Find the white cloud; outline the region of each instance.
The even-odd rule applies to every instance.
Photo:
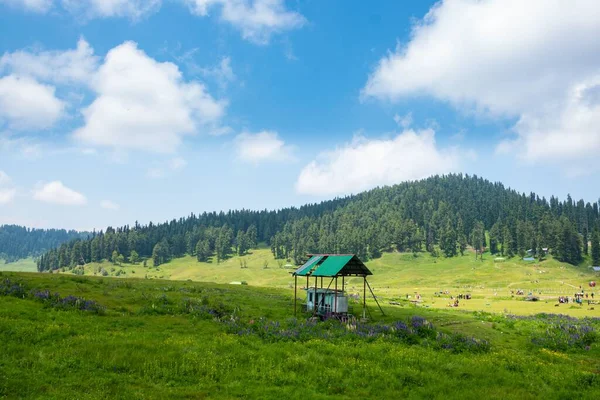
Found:
[[[10,203],[14,198],[16,194],[16,188],[10,187],[12,180],[4,171],[0,170],[0,205],[4,205]]]
[[[31,78],[11,75],[0,78],[0,125],[4,119],[12,129],[45,129],[50,127],[62,116],[65,104],[55,96],[55,89],[53,86],[42,84]]]
[[[292,158],[291,151],[291,147],[286,145],[284,141],[279,138],[277,133],[272,131],[262,131],[257,133],[251,133],[245,132],[237,135],[234,141],[235,150],[238,158],[243,161],[256,163],[264,161],[284,161]]]
[[[173,152],[179,145],[183,136],[194,134],[202,130],[208,132],[219,127],[218,122],[225,112],[226,102],[216,100],[208,93],[203,85],[197,82],[185,82],[177,66],[168,62],[158,62],[139,50],[135,42],[126,42],[109,51],[103,63],[91,83],[98,96],[91,105],[82,111],[85,119],[85,126],[75,131],[74,136],[87,144],[112,147],[116,149],[141,149],[149,151],[166,153]]]
[[[514,127],[517,138],[511,145],[520,155],[534,161],[551,161],[553,157],[572,160],[584,155],[600,151],[599,103],[594,95],[588,96],[585,102],[582,92],[595,93],[600,87],[595,79],[600,73],[600,9],[596,0],[578,0],[573,2],[538,0],[448,0],[436,4],[423,19],[415,25],[409,42],[382,58],[362,91],[363,98],[371,97],[393,101],[406,96],[428,95],[449,102],[457,107],[475,110],[489,115],[516,118],[520,122]],[[501,144],[501,149],[507,149],[507,142]]]
[[[436,145],[434,131],[428,129],[420,131],[407,130],[391,139],[366,139],[360,136],[344,146],[330,152],[323,153],[316,159],[303,168],[296,183],[296,191],[302,194],[327,195],[356,193],[380,185],[392,185],[408,180],[418,180],[434,174],[448,173],[459,169],[461,161],[455,149],[439,149]]]
[[[398,126],[399,126],[404,129],[408,129],[412,124],[413,121],[412,112],[409,112],[403,116],[401,116],[397,114],[394,115],[394,120]]]
[[[100,207],[104,209],[111,210],[115,211],[120,209],[120,206],[117,204],[109,200],[102,200],[100,203]]]
[[[14,198],[16,194],[16,189],[12,188],[1,188],[0,186],[0,205],[5,205],[11,202]]]
[[[285,5],[283,0],[185,0],[194,14],[206,17],[211,9],[220,8],[220,19],[234,26],[241,31],[243,38],[257,44],[267,44],[272,34],[294,29],[300,28],[306,23],[306,19],[299,13],[286,10]]]
[[[49,11],[53,4],[53,0],[0,0],[0,4],[6,4],[13,7],[18,7],[23,8],[26,10],[40,13],[44,13]]]
[[[84,205],[87,201],[86,197],[82,194],[65,186],[61,181],[54,181],[44,184],[42,183],[37,185],[33,192],[33,198],[36,200],[49,203],[64,205]]]
[[[65,84],[77,83],[78,84],[85,84],[90,81],[97,68],[98,62],[98,57],[94,55],[94,51],[86,40],[80,37],[76,49],[63,51],[47,51],[35,50],[29,51],[21,50],[10,53],[5,53],[0,59],[0,71],[7,71],[10,73],[21,76],[25,76],[42,81]]]
[[[225,89],[229,83],[235,81],[236,77],[231,67],[231,61],[229,57],[224,57],[219,64],[220,65],[210,68],[200,68],[198,69],[201,74],[206,77],[215,79],[221,89]]]
[[[162,0],[62,0],[62,6],[71,13],[89,18],[124,17],[134,20],[138,20],[158,11],[162,5]]]

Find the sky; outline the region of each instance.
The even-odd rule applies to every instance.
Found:
[[[446,0],[442,1],[246,0],[0,0],[0,224],[18,224],[32,227],[89,230],[134,223],[161,222],[195,213],[233,209],[274,209],[317,202],[386,185],[448,173],[475,174],[523,192],[595,201],[599,199],[600,101],[600,6],[596,0]]]

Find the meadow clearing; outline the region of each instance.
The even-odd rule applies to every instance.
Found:
[[[375,294],[382,303],[399,302],[401,307],[408,303],[427,308],[447,308],[457,294],[471,293],[471,300],[460,301],[458,309],[526,315],[538,313],[558,313],[576,316],[600,316],[600,307],[588,306],[586,300],[582,306],[572,303],[556,306],[559,296],[573,296],[580,286],[590,295],[594,290],[588,286],[589,282],[600,278],[598,274],[583,266],[573,266],[550,258],[540,262],[525,262],[516,257],[499,262],[494,261],[495,257],[486,253],[482,260],[475,260],[474,253],[469,252],[462,256],[447,258],[435,258],[426,253],[419,253],[416,257],[411,253],[384,253],[382,257],[365,263],[374,274],[369,279]],[[221,262],[200,262],[190,256],[175,259],[154,269],[149,259],[146,266],[126,264],[114,265],[110,262],[92,263],[80,268],[87,275],[101,275],[100,270],[104,269],[109,276],[150,279],[188,280],[226,284],[232,282],[246,281],[250,286],[285,289],[292,295],[293,283],[292,268],[283,268],[287,261],[274,259],[270,251],[266,248],[253,250],[243,257],[235,256]],[[362,279],[347,279],[347,293],[362,294]],[[530,293],[538,297],[540,301],[523,301]],[[524,295],[515,295],[518,289],[523,290]],[[299,281],[299,285],[306,286],[306,281]],[[416,294],[420,294],[420,300],[416,301]]]

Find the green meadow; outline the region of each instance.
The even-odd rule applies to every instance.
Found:
[[[600,397],[600,348],[596,332],[600,327],[599,320],[549,316],[521,317],[458,309],[428,308],[406,302],[403,307],[383,305],[386,315],[376,314],[371,300],[372,320],[354,326],[332,322],[306,323],[308,316],[302,313],[292,320],[292,299],[289,289],[152,279],[115,279],[104,277],[2,272],[0,276],[0,340],[2,352],[0,359],[0,398],[76,399],[255,398],[354,398],[358,399],[423,398],[497,398],[518,399],[579,397],[592,399]],[[290,278],[281,277],[284,285]]]
[[[5,263],[5,261],[0,258],[0,271],[4,271],[27,272],[37,272],[36,262],[33,258],[29,257],[29,258],[17,260],[17,261],[9,263]]]
[[[423,308],[447,308],[455,295],[471,293],[472,299],[459,302],[459,309],[526,315],[541,313],[558,313],[576,316],[600,316],[600,308],[584,301],[584,305],[565,304],[556,307],[558,296],[573,296],[580,286],[588,293],[590,302],[593,289],[589,288],[589,282],[600,278],[586,266],[573,266],[550,258],[540,262],[524,262],[517,257],[497,262],[494,257],[486,253],[482,261],[469,252],[463,256],[448,258],[435,258],[426,253],[384,253],[382,257],[365,263],[373,273],[369,280],[375,294],[382,303],[398,302],[402,300]],[[115,265],[109,262],[87,264],[74,270],[64,270],[65,274],[82,273],[87,276],[100,276],[102,268],[109,277],[151,279],[187,280],[225,284],[244,281],[251,286],[288,290],[291,297],[294,281],[291,268],[285,268],[286,260],[275,260],[268,249],[257,249],[242,257],[236,256],[220,262],[198,262],[194,257],[188,256],[176,259],[155,268],[149,259],[145,268],[142,263]],[[346,286],[347,292],[362,295],[362,279],[349,279]],[[530,294],[540,299],[534,302],[524,300]],[[299,287],[306,287],[306,280],[300,280]],[[524,296],[516,295],[517,290],[523,290]],[[417,293],[421,299],[416,300]]]
[[[600,397],[600,308],[592,304],[556,304],[558,295],[571,295],[581,287],[591,296],[587,283],[597,277],[585,266],[575,267],[551,259],[531,264],[515,258],[496,263],[490,255],[476,261],[472,253],[451,259],[435,258],[425,254],[388,253],[367,264],[374,274],[369,280],[386,315],[380,313],[372,297],[367,300],[369,318],[344,324],[335,321],[315,322],[299,308],[294,319],[292,270],[273,258],[269,250],[261,249],[220,262],[199,263],[193,257],[184,257],[159,266],[101,263],[55,273],[0,272],[0,398],[78,399],[249,398],[371,398],[496,398],[519,399],[580,397],[592,399]],[[461,300],[458,307],[448,307],[452,295],[471,293],[472,300]],[[362,296],[362,281],[348,279],[346,289]],[[355,315],[361,314],[361,300],[353,300],[350,306]],[[525,301],[529,293],[535,294],[540,301]],[[24,268],[34,261],[28,260],[16,265]],[[299,305],[304,301],[304,293],[299,291]],[[510,293],[521,288],[523,296]],[[231,284],[244,280],[248,285]]]

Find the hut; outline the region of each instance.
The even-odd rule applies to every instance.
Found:
[[[348,298],[345,292],[345,278],[350,277],[363,277],[363,318],[366,317],[366,291],[367,287],[383,313],[367,281],[367,276],[373,274],[355,254],[310,254],[307,262],[292,273],[295,279],[294,286],[294,313],[297,309],[297,291],[298,277],[306,277],[306,289],[307,294],[306,305],[306,311],[312,311],[313,315],[338,317],[343,318],[348,315]]]

